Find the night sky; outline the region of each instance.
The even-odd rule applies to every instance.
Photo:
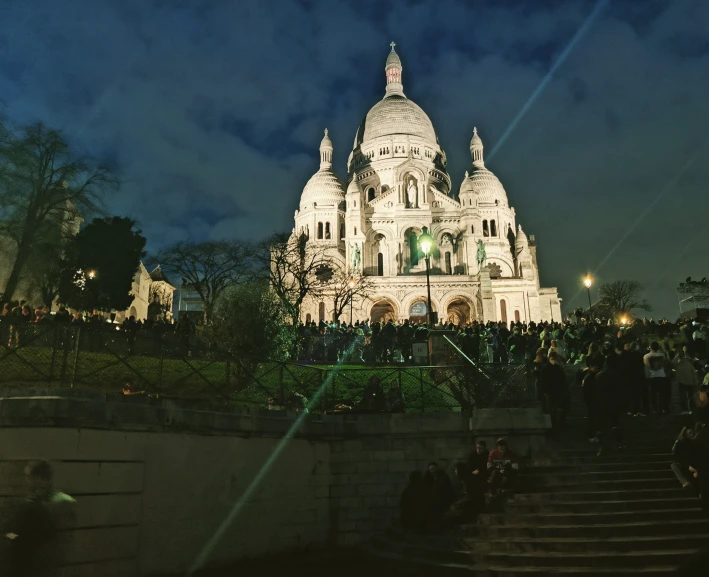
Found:
[[[343,178],[356,129],[370,107],[384,95],[384,64],[392,39],[403,62],[404,93],[428,112],[446,154],[455,192],[471,163],[468,145],[475,125],[486,145],[487,166],[500,177],[526,234],[536,234],[543,285],[558,287],[566,310],[586,301],[579,281],[588,269],[600,282],[626,278],[643,282],[656,316],[677,317],[676,283],[688,276],[707,277],[709,161],[709,2],[705,0],[564,0],[254,1],[242,0],[1,0],[0,5],[0,113],[13,125],[39,120],[63,129],[83,150],[115,165],[123,178],[122,190],[108,200],[108,211],[137,219],[153,251],[178,239],[260,238],[273,231],[290,230],[303,186],[318,166],[318,145],[326,126],[335,145],[335,171]]]

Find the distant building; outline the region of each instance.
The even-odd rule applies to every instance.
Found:
[[[679,309],[681,318],[687,318],[698,319],[704,321],[709,320],[709,283],[706,278],[699,281],[694,281],[688,277],[685,282],[679,284],[677,289]]]
[[[347,165],[347,177],[344,183],[332,170],[333,146],[326,129],[320,147],[320,168],[306,183],[294,219],[293,240],[306,237],[308,245],[322,247],[344,270],[357,270],[373,278],[374,288],[366,302],[354,303],[354,320],[426,320],[427,294],[425,261],[416,241],[426,227],[436,243],[431,255],[431,303],[439,319],[459,324],[474,321],[562,321],[558,289],[541,287],[534,236],[525,234],[500,180],[485,166],[481,136],[474,129],[470,147],[472,167],[465,175],[456,195],[447,172],[447,158],[428,115],[403,93],[402,64],[392,44],[385,66],[386,88],[384,97],[369,110],[357,131]],[[325,299],[309,299],[302,306],[302,320],[331,320],[333,304]]]
[[[188,286],[184,286],[175,289],[172,312],[175,321],[179,320],[180,315],[186,315],[198,324],[202,324],[204,315],[202,301],[199,295],[195,290]]]
[[[137,320],[144,321],[148,319],[156,320],[162,315],[165,320],[172,320],[172,305],[175,288],[170,284],[159,266],[149,273],[143,263],[141,262],[134,276],[131,292],[133,296],[133,301],[128,309],[116,313],[115,322],[120,323],[132,316]]]

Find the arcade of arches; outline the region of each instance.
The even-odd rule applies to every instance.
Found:
[[[445,317],[439,317],[441,321],[458,325],[466,324],[477,319],[474,308],[471,304],[469,300],[464,297],[454,297],[447,306],[445,312]],[[389,319],[397,323],[397,308],[389,299],[383,299],[374,303],[371,308],[370,315],[371,322],[388,322]],[[408,318],[412,323],[423,323],[427,322],[428,307],[425,298],[418,298],[410,304],[408,309],[404,318]],[[432,303],[432,311],[437,311],[435,303]]]

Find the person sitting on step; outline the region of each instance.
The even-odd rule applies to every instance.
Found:
[[[490,452],[487,466],[490,473],[488,481],[492,495],[499,492],[510,492],[514,490],[516,486],[517,475],[519,471],[519,463],[517,455],[512,451],[508,447],[506,439],[500,438],[497,442],[497,448]]]

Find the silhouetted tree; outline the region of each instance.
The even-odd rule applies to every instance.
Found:
[[[652,309],[648,301],[642,295],[643,287],[638,281],[630,280],[620,280],[609,283],[605,283],[600,286],[598,290],[598,301],[593,307],[595,315],[602,315],[612,318],[625,314],[632,314],[635,310],[651,311]]]
[[[66,253],[66,264],[63,269],[61,287],[59,295],[61,301],[73,308],[84,310],[98,309],[104,311],[128,309],[135,297],[131,293],[134,276],[139,268],[141,259],[145,256],[144,248],[147,240],[135,226],[135,221],[122,217],[96,218],[87,225],[69,242]]]
[[[79,219],[97,211],[104,192],[118,186],[118,179],[106,166],[98,165],[83,157],[69,145],[61,133],[40,123],[27,126],[16,133],[6,129],[0,130],[0,233],[12,240],[16,247],[13,266],[4,291],[5,301],[12,298],[26,264],[32,257],[33,251],[40,243],[57,241],[60,237],[74,234]]]

